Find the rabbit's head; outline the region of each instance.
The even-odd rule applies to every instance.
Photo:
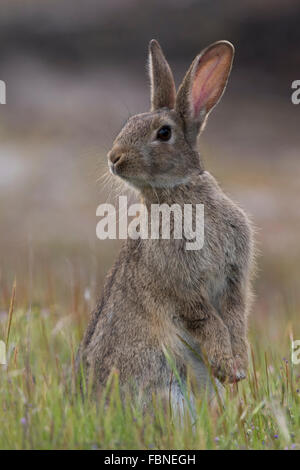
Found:
[[[205,49],[195,58],[183,80],[177,94],[172,73],[160,46],[156,40],[151,40],[149,47],[149,67],[151,86],[151,111],[134,116],[129,119],[114,142],[112,149],[108,155],[109,166],[112,173],[120,177],[137,188],[149,187],[160,188],[169,188],[189,181],[192,176],[202,170],[199,155],[196,149],[197,137],[203,127],[208,115],[220,99],[225,89],[230,72],[234,53],[234,49],[231,43],[224,41],[216,42]]]

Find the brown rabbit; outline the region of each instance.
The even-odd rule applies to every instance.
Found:
[[[110,171],[137,189],[146,208],[150,210],[153,204],[203,204],[205,213],[204,246],[199,250],[186,250],[183,239],[127,239],[116,261],[106,280],[102,297],[92,317],[79,350],[78,359],[99,384],[104,384],[112,368],[118,369],[121,385],[131,383],[144,392],[159,391],[168,395],[172,374],[171,369],[165,355],[166,349],[174,359],[183,382],[186,381],[187,369],[191,370],[200,389],[209,382],[207,370],[200,356],[204,352],[216,377],[222,381],[232,382],[245,378],[247,367],[247,315],[250,297],[250,278],[252,267],[252,230],[245,213],[223,193],[215,179],[204,169],[197,147],[197,138],[210,112],[222,96],[231,70],[234,48],[228,41],[219,41],[206,48],[195,58],[182,83],[177,94],[171,70],[157,41],[151,40],[149,48],[151,91],[151,111],[130,118],[116,139],[108,156]],[[178,384],[173,383],[172,392],[176,400]]]

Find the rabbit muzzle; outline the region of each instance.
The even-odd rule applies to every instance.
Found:
[[[109,168],[112,174],[117,175],[118,175],[118,169],[121,165],[125,158],[125,153],[123,149],[119,147],[115,148],[113,148],[108,154],[108,162]]]
[[[116,176],[120,177],[123,179],[139,178],[141,173],[143,169],[141,162],[141,154],[138,149],[123,145],[117,144],[119,145],[114,145],[110,152],[108,154],[108,165],[111,173]]]

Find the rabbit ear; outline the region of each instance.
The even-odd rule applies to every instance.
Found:
[[[205,49],[196,57],[186,75],[178,91],[176,102],[176,109],[183,119],[185,124],[186,136],[191,144],[195,144],[197,136],[209,113],[219,101],[225,89],[231,69],[234,53],[234,47],[229,41],[220,41],[211,45]]]
[[[149,70],[151,85],[151,110],[153,111],[165,107],[172,109],[175,107],[176,93],[175,85],[173,75],[160,46],[158,42],[154,39],[150,41],[149,48]]]

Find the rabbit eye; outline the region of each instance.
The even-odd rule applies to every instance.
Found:
[[[171,130],[170,126],[166,125],[160,128],[157,133],[157,139],[163,141],[168,141],[171,137]]]

